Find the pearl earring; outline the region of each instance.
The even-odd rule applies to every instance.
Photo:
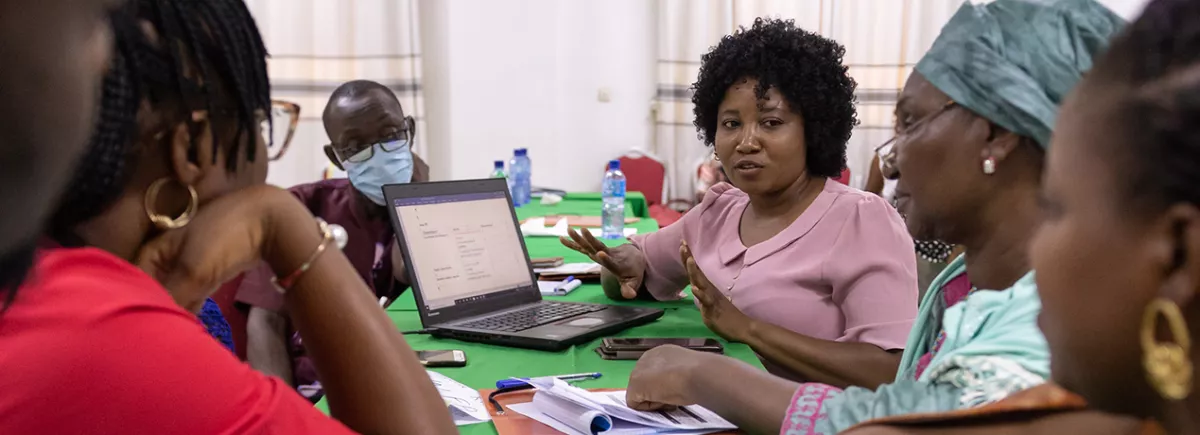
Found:
[[[989,157],[984,160],[982,166],[982,170],[985,175],[991,175],[995,173],[996,169],[996,162],[994,157]]]

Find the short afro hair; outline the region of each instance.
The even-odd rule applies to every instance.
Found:
[[[846,144],[857,121],[854,94],[856,83],[848,74],[848,69],[842,62],[846,49],[834,41],[796,27],[793,20],[756,18],[751,28],[740,27],[734,34],[725,36],[718,45],[702,56],[698,79],[693,85],[694,123],[701,138],[708,147],[715,144],[718,109],[729,87],[742,78],[752,78],[758,81],[756,92],[763,99],[768,89],[775,88],[804,119],[807,165],[811,175],[834,178],[838,177],[846,166]]]

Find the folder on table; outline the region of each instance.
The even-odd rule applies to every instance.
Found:
[[[650,412],[638,411],[628,408],[624,401],[624,390],[584,390],[570,385],[563,381],[551,378],[533,378],[530,383],[540,386],[538,390],[527,390],[499,395],[495,397],[504,409],[504,414],[498,414],[494,407],[488,408],[499,435],[514,434],[559,434],[564,433],[574,435],[641,433],[703,434],[708,433],[735,433],[735,426],[710,411],[698,406],[681,407],[668,412]],[[481,396],[487,397],[492,390],[481,390]]]

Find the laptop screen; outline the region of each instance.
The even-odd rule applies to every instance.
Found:
[[[399,223],[405,236],[409,253],[407,265],[410,275],[419,286],[427,309],[435,310],[469,302],[473,303],[495,297],[533,285],[519,231],[515,226],[506,194],[502,191],[493,191],[395,199],[394,204]]]

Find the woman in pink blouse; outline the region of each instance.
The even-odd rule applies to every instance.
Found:
[[[771,372],[796,380],[871,387],[893,380],[917,309],[916,269],[913,242],[897,212],[877,196],[833,182],[845,166],[846,142],[857,119],[853,103],[854,84],[841,60],[845,50],[835,42],[796,28],[790,22],[757,20],[754,31],[789,34],[787,49],[755,62],[736,61],[739,54],[753,51],[754,38],[726,41],[706,59],[695,87],[696,124],[731,180],[711,188],[701,203],[676,223],[660,231],[631,238],[631,243],[609,249],[589,235],[573,233],[562,243],[587,255],[605,267],[602,283],[606,294],[615,299],[650,297],[660,300],[680,299],[689,280],[681,255],[681,245],[687,244],[699,267],[725,297],[697,297],[706,325],[728,340],[749,344],[760,355]],[[729,57],[722,68],[708,68],[715,63],[709,58]]]

